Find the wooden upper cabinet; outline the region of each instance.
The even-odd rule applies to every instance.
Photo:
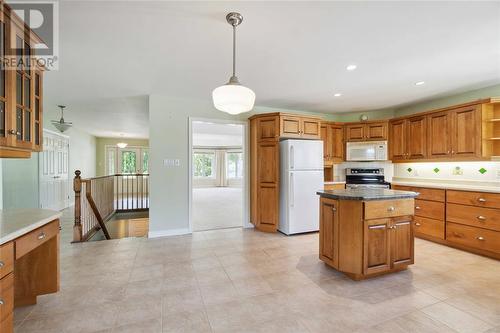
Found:
[[[366,139],[375,141],[380,140],[380,141],[387,140],[387,129],[388,125],[387,122],[378,122],[376,123],[369,123],[365,125]]]
[[[256,126],[257,136],[257,140],[277,140],[279,136],[280,132],[280,125],[279,118],[274,116],[265,116],[256,119],[257,124]]]
[[[358,141],[364,141],[366,136],[365,131],[365,125],[363,124],[349,124],[345,126],[345,138],[347,142]]]
[[[445,111],[430,114],[427,116],[428,128],[428,158],[447,158],[451,156],[451,144],[450,140],[451,136],[450,134],[451,126],[451,118],[449,112]]]
[[[476,106],[461,108],[451,111],[451,129],[450,133],[451,137],[451,154],[455,157],[472,157],[481,156],[481,110]]]
[[[330,165],[334,163],[341,163],[344,159],[344,142],[343,138],[344,134],[344,129],[342,125],[337,123],[323,123],[321,126],[321,138],[323,142],[324,146],[323,145],[324,160],[326,165]]]
[[[32,151],[41,151],[43,146],[42,133],[43,70],[34,60],[35,54],[33,46],[42,42],[34,33],[25,27],[20,18],[15,15],[7,5],[3,5],[0,9],[0,56],[3,65],[0,69],[0,157],[29,158]],[[8,57],[10,61],[5,61]]]
[[[345,125],[345,138],[347,142],[360,141],[382,141],[387,140],[388,124],[385,120],[380,122],[360,123],[353,123]]]
[[[281,119],[281,128],[280,135],[285,137],[296,138],[300,138],[301,136],[301,122],[302,122],[300,117],[288,116],[282,116]]]
[[[407,158],[412,160],[417,159],[425,159],[427,156],[427,118],[424,116],[418,116],[407,119]]]
[[[301,133],[303,138],[319,139],[320,135],[320,129],[321,123],[319,119],[310,118],[312,119],[304,118],[302,118],[301,123],[301,129],[302,133]]]
[[[389,143],[390,159],[393,161],[404,160],[407,156],[407,123],[405,119],[401,119],[403,120],[391,121],[389,124]]]

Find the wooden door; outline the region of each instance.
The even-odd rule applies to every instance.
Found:
[[[5,70],[3,64],[0,68],[0,146],[6,146],[7,144],[8,127],[10,119],[8,116],[7,107],[7,98],[6,77],[7,71]],[[7,34],[6,29],[7,25],[5,21],[6,17],[4,15],[0,15],[0,61],[0,65],[5,60],[7,40],[6,39]]]
[[[428,139],[428,155],[427,153],[428,158],[446,158],[451,156],[451,144],[450,140],[451,136],[450,134],[451,128],[451,119],[448,111],[439,112],[433,113],[427,116],[428,128],[428,133],[427,131]]]
[[[257,175],[257,192],[258,208],[257,217],[254,225],[259,230],[269,232],[276,232],[278,227],[279,219],[279,160],[280,156],[279,151],[279,142],[275,141],[267,142],[263,141],[258,144],[257,151],[258,160],[257,165],[258,170]]]
[[[419,116],[417,117],[409,118],[407,121],[407,153],[408,159],[425,159],[427,156],[427,118],[424,116]]]
[[[320,135],[321,139],[323,142],[323,158],[326,163],[328,161],[330,156],[329,147],[329,142],[330,136],[328,132],[330,130],[328,125],[325,124],[321,126],[320,131]]]
[[[452,149],[451,153],[454,158],[467,157],[472,157],[481,156],[481,120],[480,109],[475,106],[464,108],[451,111],[451,122],[452,126],[451,131],[451,145]]]
[[[344,159],[344,131],[343,126],[339,125],[331,125],[330,127],[331,133],[330,137],[331,141],[330,145],[331,149],[331,158],[332,158],[334,162],[342,162]]]
[[[300,117],[288,116],[281,116],[280,133],[281,137],[294,138],[300,138],[301,136],[302,119]],[[319,125],[318,127],[318,131],[317,135],[319,138]]]
[[[389,124],[389,141],[390,159],[393,161],[398,161],[405,160],[407,156],[407,123],[405,119],[401,119],[403,120],[391,121]]]
[[[369,123],[365,125],[366,139],[366,140],[373,141],[380,141],[387,140],[387,122],[380,122],[378,123]]]
[[[364,141],[366,136],[365,129],[365,124],[351,124],[345,126],[345,138],[347,142],[354,141]]]
[[[303,138],[312,139],[319,139],[320,137],[320,128],[321,124],[320,120],[311,118],[302,118],[301,127],[301,133]]]
[[[391,269],[390,234],[390,229],[391,219],[376,219],[374,220],[364,220],[364,228],[365,228],[363,241],[364,245],[363,266],[363,274],[369,274],[383,272]]]
[[[413,263],[414,251],[413,224],[412,217],[404,217],[400,218],[394,218],[391,227],[391,264],[392,268],[397,268],[401,266],[405,266]]]
[[[330,264],[334,267],[338,267],[338,227],[339,229],[338,220],[338,200],[321,199],[320,210],[320,258]]]
[[[268,117],[261,117],[256,120],[256,140],[275,140],[279,138],[280,132],[280,118],[277,116],[270,116]]]

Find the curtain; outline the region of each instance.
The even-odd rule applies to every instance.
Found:
[[[226,176],[226,151],[224,150],[217,150],[215,151],[216,159],[216,177],[215,186],[220,187],[224,187],[228,186],[228,184]]]

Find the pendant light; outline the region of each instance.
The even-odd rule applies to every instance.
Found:
[[[241,85],[235,73],[236,63],[236,27],[242,22],[243,18],[241,14],[234,12],[230,12],[226,17],[227,22],[233,27],[233,62],[232,75],[230,78],[228,83],[213,90],[212,95],[215,108],[221,111],[234,115],[252,110],[255,102],[255,93],[250,89]]]
[[[128,145],[129,144],[123,141],[119,141],[121,142],[116,143],[116,146],[121,149],[123,149],[127,147]],[[120,134],[120,136],[123,140],[124,135],[125,134]]]
[[[58,129],[62,134],[64,132],[73,126],[71,122],[66,122],[64,118],[64,108],[67,106],[62,105],[58,105],[58,106],[61,110],[61,118],[58,120],[53,120],[51,121],[52,125]]]

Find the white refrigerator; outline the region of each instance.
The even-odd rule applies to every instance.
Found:
[[[299,233],[310,232],[319,230],[319,197],[316,192],[323,189],[324,180],[323,159],[323,142],[318,140],[291,140],[285,140],[280,142],[280,218],[278,230],[287,235]]]

